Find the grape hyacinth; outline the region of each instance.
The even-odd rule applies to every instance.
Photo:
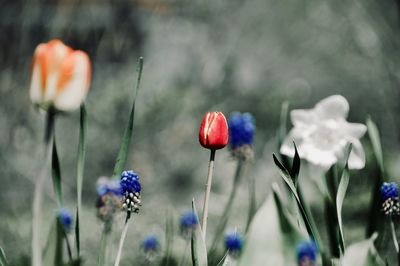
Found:
[[[160,244],[158,239],[157,236],[153,235],[149,235],[143,239],[142,246],[144,252],[146,256],[146,259],[151,260],[153,260],[159,251],[160,249]]]
[[[390,183],[384,182],[381,187],[380,189],[382,201],[382,209],[385,215],[391,216],[394,215],[399,215],[400,213],[399,192],[397,183],[393,182]]]
[[[181,215],[180,222],[180,230],[183,237],[183,238],[187,239],[191,238],[193,230],[197,227],[198,223],[198,219],[196,215],[193,211],[187,211]]]
[[[252,146],[254,137],[255,125],[255,121],[253,117],[250,113],[245,113],[233,112],[230,117],[228,122],[229,128],[229,141],[230,147],[232,151],[232,155],[237,158],[248,159],[253,158],[253,151]]]
[[[67,209],[66,208],[62,208],[58,210],[58,219],[64,230],[67,233],[71,231],[72,227],[73,220],[71,212]]]
[[[97,211],[97,217],[108,225],[107,229],[110,229],[116,211],[122,209],[122,202],[121,204],[122,198],[121,189],[119,180],[111,180],[105,177],[100,177],[97,182],[97,189],[96,187],[97,195],[96,205]]]
[[[232,233],[228,233],[225,237],[225,246],[229,253],[231,255],[234,257],[238,256],[241,251],[243,246],[243,242],[242,238],[240,234],[236,232]]]
[[[298,266],[315,266],[316,264],[317,255],[318,251],[316,244],[312,241],[301,241],[297,246],[297,258]]]
[[[131,170],[127,171],[123,171],[121,175],[120,184],[121,188],[121,192],[123,196],[123,201],[122,208],[127,212],[129,218],[130,213],[133,212],[138,213],[141,205],[141,199],[140,195],[141,187],[139,180],[140,176]]]

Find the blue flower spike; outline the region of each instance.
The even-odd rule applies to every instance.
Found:
[[[140,197],[141,186],[139,182],[140,176],[131,170],[127,171],[122,172],[120,181],[121,193],[123,196],[123,202],[122,207],[128,214],[128,218],[131,212],[138,213],[141,205],[141,195]]]
[[[198,219],[196,215],[193,211],[190,210],[182,214],[180,220],[180,230],[183,237],[183,238],[188,239],[190,239],[192,235],[193,230],[195,230],[199,222],[198,223]]]
[[[315,266],[316,264],[318,249],[314,241],[308,240],[307,241],[303,241],[298,244],[297,247],[297,258],[298,266]]]
[[[380,189],[382,201],[382,209],[385,215],[389,216],[398,215],[400,214],[400,209],[399,194],[398,187],[397,183],[393,182],[388,183],[384,182],[381,187]]]
[[[240,234],[236,232],[232,232],[234,233],[230,233],[226,234],[225,239],[225,246],[231,256],[236,257],[239,255],[242,249],[243,245],[243,240]]]
[[[122,205],[121,200],[122,202],[122,195],[121,193],[120,180],[110,179],[106,177],[100,177],[97,182],[97,188],[96,186],[97,196],[96,204],[97,212],[97,217],[102,221],[106,223],[110,226],[113,221],[114,216],[117,211],[121,209]]]
[[[229,142],[232,153],[234,157],[239,158],[245,159],[249,159],[253,158],[253,151],[252,147],[254,136],[255,128],[255,120],[253,116],[249,113],[245,113],[233,112],[230,117],[228,121],[229,131]]]
[[[58,217],[59,221],[63,228],[66,233],[71,232],[73,220],[71,212],[67,209],[66,208],[62,208],[58,210]]]
[[[142,242],[142,247],[146,257],[149,260],[153,260],[159,251],[160,249],[160,243],[158,237],[154,235],[150,235],[146,237],[145,237]]]

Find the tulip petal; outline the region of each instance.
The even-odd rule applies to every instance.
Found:
[[[315,109],[318,115],[322,118],[330,118],[334,119],[339,118],[346,118],[348,114],[349,110],[349,104],[345,98],[343,96],[339,95],[333,95],[322,100],[318,103],[316,104]]]
[[[44,57],[45,49],[46,44],[40,44],[36,48],[32,62],[31,84],[30,85],[30,97],[32,102],[36,104],[37,104],[41,103],[43,98],[43,94],[42,92],[45,85],[44,83],[46,78],[42,76],[46,75],[43,73],[42,60],[40,59]]]
[[[90,84],[90,78],[91,68],[89,59],[86,53],[79,51],[75,51],[66,56],[60,67],[60,71],[57,86],[57,96],[54,102],[55,107],[59,110],[66,111],[70,111],[78,108],[86,97]]]

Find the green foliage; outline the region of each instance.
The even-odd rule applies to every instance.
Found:
[[[46,266],[63,265],[62,259],[63,257],[63,229],[61,223],[60,223],[58,218],[55,218],[55,221],[54,221],[49,233],[48,238],[44,252],[43,259],[43,265]]]
[[[257,265],[264,265],[267,260],[270,265],[281,266],[297,266],[295,248],[298,241],[306,238],[306,233],[296,224],[295,219],[286,210],[281,200],[280,194],[275,185],[272,195],[271,193],[254,216],[249,229],[242,254],[239,260],[238,266]]]
[[[135,106],[137,95],[139,89],[141,78],[143,66],[143,59],[141,56],[138,60],[137,65],[136,72],[137,70],[137,80],[135,89],[135,93],[134,97],[131,111],[126,129],[125,129],[120,148],[115,165],[113,175],[115,176],[119,176],[123,170],[127,159],[128,153],[133,131],[133,127],[135,110]]]
[[[5,253],[3,249],[3,248],[0,247],[0,266],[8,266],[8,264]]]
[[[80,134],[78,150],[78,154],[77,177],[77,202],[76,217],[75,232],[77,255],[80,256],[80,224],[79,224],[82,201],[82,189],[84,174],[85,163],[86,153],[86,142],[87,120],[87,116],[86,109],[83,103],[80,109]]]
[[[343,230],[342,213],[342,209],[343,203],[347,189],[349,182],[350,173],[349,172],[348,164],[346,164],[341,177],[336,197],[336,206],[337,212],[338,224],[340,235],[339,233],[340,246],[343,253],[345,249],[345,244]]]
[[[199,219],[197,217],[198,221],[198,226],[196,226],[196,229],[192,231],[191,243],[192,265],[195,266],[206,266],[208,265],[207,260],[207,251],[205,242],[203,237],[203,233],[201,227],[199,223]],[[194,199],[192,202],[192,208],[193,212],[197,215],[195,216],[198,217],[198,214],[195,206]]]
[[[350,245],[347,249],[342,260],[342,266],[355,266],[353,265],[362,266],[384,266],[385,264],[379,256],[375,248],[374,242],[377,237],[377,233],[370,237],[372,238]]]
[[[57,151],[55,137],[54,138],[53,150],[52,155],[52,176],[54,191],[58,208],[60,208],[63,206],[62,199],[61,177],[61,172],[58,154]]]

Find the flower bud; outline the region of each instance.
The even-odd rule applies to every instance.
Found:
[[[38,44],[33,57],[30,90],[30,97],[32,102],[37,105],[46,110],[52,107],[59,111],[71,111],[77,109],[85,99],[89,89],[91,76],[91,66],[89,58],[85,52],[73,49],[67,46],[60,41],[55,39],[47,43]]]
[[[225,117],[222,112],[209,112],[204,115],[200,128],[199,133],[199,141],[201,145],[205,148],[213,150],[222,149],[227,145],[228,141],[228,125]]]

